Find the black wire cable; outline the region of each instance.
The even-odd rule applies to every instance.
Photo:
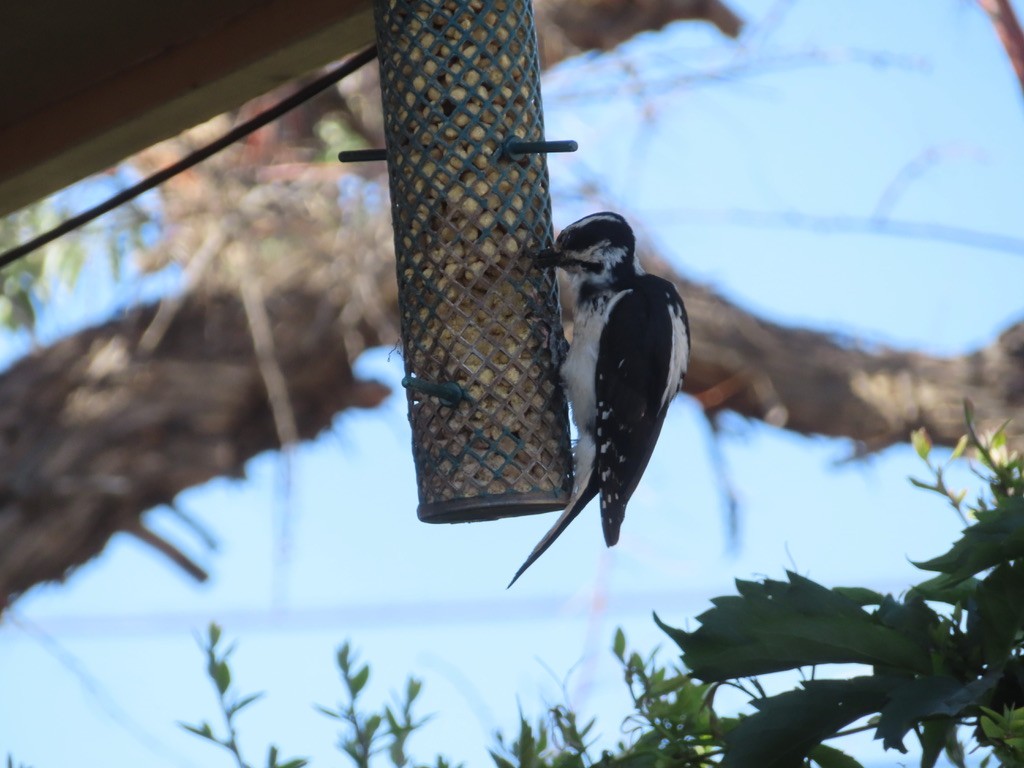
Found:
[[[194,151],[185,157],[93,207],[66,220],[62,223],[27,242],[0,254],[0,270],[12,263],[58,238],[85,225],[102,215],[124,204],[217,153],[298,106],[376,58],[376,46],[369,46],[346,60],[275,105],[237,126],[209,144]]]

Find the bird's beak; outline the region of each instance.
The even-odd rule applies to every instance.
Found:
[[[533,259],[536,266],[540,268],[548,268],[557,266],[560,260],[560,254],[552,248],[545,248],[535,253]]]

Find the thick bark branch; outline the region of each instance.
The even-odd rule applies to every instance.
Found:
[[[535,5],[541,48],[541,58],[545,67],[569,57],[590,50],[608,51],[642,32],[659,30],[675,21],[705,21],[715,26],[723,35],[733,38],[738,37],[743,27],[743,20],[720,0],[574,0],[542,0]]]
[[[241,301],[233,294],[191,296],[182,305],[159,346],[150,355],[138,352],[138,342],[154,315],[154,307],[138,308],[120,319],[82,332],[20,361],[0,378],[0,449],[4,458],[0,471],[0,606],[38,582],[62,579],[70,568],[96,555],[116,531],[135,528],[139,516],[149,508],[170,503],[180,491],[221,475],[241,477],[245,462],[258,453],[278,447],[276,431]],[[273,295],[267,302],[300,436],[307,440],[330,425],[333,415],[349,407],[375,407],[389,392],[382,384],[354,379],[340,323],[326,322],[314,309],[322,305],[321,296],[286,290]]]
[[[758,318],[721,298],[708,288],[674,278],[686,300],[693,328],[693,358],[685,390],[699,398],[710,415],[727,410],[801,434],[851,438],[860,444],[858,451],[873,451],[908,440],[911,429],[926,427],[935,443],[952,447],[964,432],[963,400],[970,399],[986,426],[995,426],[1005,418],[1015,419],[1010,428],[1018,436],[1024,426],[1024,322],[1010,327],[993,344],[961,357],[938,357],[894,349],[858,347],[855,342],[804,329],[790,328]]]

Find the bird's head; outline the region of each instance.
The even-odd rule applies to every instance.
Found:
[[[535,255],[535,263],[541,267],[560,267],[571,275],[585,282],[606,282],[614,280],[618,276],[630,276],[641,274],[642,270],[635,258],[635,235],[623,216],[609,212],[600,212],[585,217],[571,224],[561,231],[553,247],[542,250]]]

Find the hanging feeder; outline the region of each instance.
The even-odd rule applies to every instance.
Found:
[[[545,512],[564,507],[571,489],[571,456],[566,407],[549,340],[562,338],[556,287],[552,271],[533,268],[529,253],[552,241],[546,151],[574,151],[575,142],[544,142],[535,29],[530,0],[375,0],[375,13],[395,245],[408,404],[419,493],[418,518],[428,522],[460,522]],[[380,155],[346,155],[342,159],[369,159]]]

